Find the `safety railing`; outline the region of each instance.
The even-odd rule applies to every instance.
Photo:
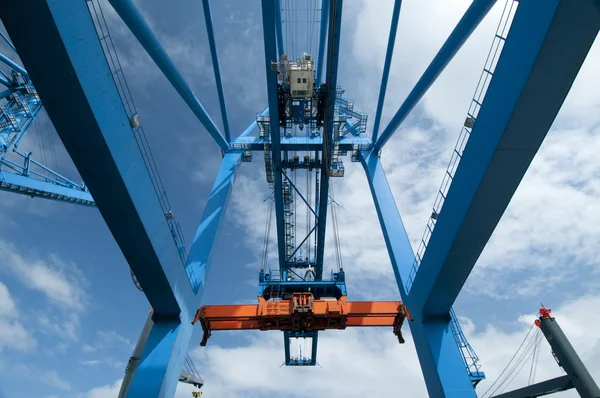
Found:
[[[466,119],[454,148],[439,190],[433,206],[432,212],[418,246],[411,272],[405,286],[408,292],[411,288],[418,268],[420,264],[442,208],[465,148],[478,115],[502,50],[518,5],[518,0],[507,0],[483,69],[472,100],[468,110]]]

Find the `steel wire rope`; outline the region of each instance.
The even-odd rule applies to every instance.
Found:
[[[537,347],[541,341],[541,333],[538,328],[538,334],[535,334],[532,339],[529,346],[523,353],[521,357],[521,361],[513,368],[512,376],[511,379],[504,383],[504,387],[497,392],[500,393],[505,391],[507,387],[511,384],[529,360],[530,356],[533,360],[532,350],[533,352]]]
[[[263,243],[263,253],[261,267],[262,272],[267,270],[268,249],[270,234],[271,224],[272,220],[273,206],[274,200],[269,200],[265,230],[264,238]]]
[[[532,330],[535,325],[532,324],[525,337],[517,349],[515,353],[512,357],[509,362],[506,366],[502,371],[498,377],[488,388],[482,395],[482,398],[486,397],[486,396],[491,389],[495,386],[503,375],[508,369],[512,362],[520,351],[522,346],[527,340]]]

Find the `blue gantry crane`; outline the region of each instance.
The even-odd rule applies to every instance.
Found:
[[[395,0],[374,126],[369,135],[366,115],[355,110],[338,83],[343,0],[322,0],[318,19],[312,22],[319,30],[315,48],[291,49],[285,44],[294,39],[282,26],[295,23],[276,0],[261,0],[268,104],[244,132],[234,139],[229,124],[209,0],[202,0],[223,125],[221,133],[131,0],[107,0],[223,152],[223,159],[193,242],[187,250],[144,139],[141,118],[136,111],[97,0],[41,0],[30,2],[3,0],[0,16],[12,41],[24,68],[3,55],[0,60],[13,70],[1,75],[0,84],[4,84],[1,133],[3,181],[2,188],[29,194],[97,206],[130,266],[154,313],[148,321],[135,372],[130,372],[125,396],[173,396],[184,363],[215,243],[239,165],[262,152],[276,225],[278,262],[276,266],[265,260],[259,276],[259,298],[267,302],[284,301],[299,294],[330,301],[346,297],[345,272],[336,246],[337,264],[328,264],[325,257],[327,218],[334,224],[334,243],[337,247],[335,205],[327,215],[332,202],[332,179],[344,177],[343,156],[363,164],[402,301],[412,314],[411,331],[429,394],[436,397],[455,396],[476,397],[474,386],[484,378],[477,356],[462,333],[452,305],[542,142],[568,92],[600,28],[600,3],[596,0],[508,0],[481,77],[420,244],[415,254],[410,243],[380,160],[385,145],[497,1],[474,0],[387,126],[381,129],[383,107],[402,2]],[[86,185],[77,185],[50,170],[33,173],[31,155],[19,152],[18,142],[41,108],[42,103]],[[284,330],[286,366],[315,365],[318,329]],[[310,356],[291,356],[290,339],[312,338]],[[23,162],[6,161],[9,147]],[[310,312],[310,305],[298,307]]]

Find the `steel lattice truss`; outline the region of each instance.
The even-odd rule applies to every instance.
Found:
[[[309,304],[314,297],[325,308],[335,307],[328,299],[345,300],[346,290],[342,265],[329,275],[324,253],[332,179],[344,176],[343,156],[363,164],[402,301],[413,317],[410,328],[430,396],[476,396],[474,388],[483,377],[476,355],[464,337],[452,306],[554,120],[600,28],[600,6],[597,0],[507,1],[479,83],[418,250],[413,252],[380,160],[385,145],[496,2],[492,0],[474,0],[387,126],[381,128],[382,112],[402,2],[395,1],[374,126],[369,135],[366,115],[356,111],[338,83],[343,0],[321,0],[317,52],[296,60],[286,54],[283,25],[288,23],[278,0],[262,0],[265,67],[268,95],[268,105],[242,134],[233,139],[229,123],[209,0],[202,0],[223,125],[221,133],[131,0],[108,1],[224,153],[222,162],[194,240],[188,248],[175,219],[150,152],[98,0],[51,0],[31,2],[5,0],[0,8],[0,16],[11,38],[1,37],[20,55],[24,69],[3,54],[0,59],[11,71],[0,76],[2,106],[0,110],[0,188],[30,195],[97,206],[126,258],[138,283],[153,309],[140,350],[140,363],[127,381],[127,396],[173,396],[192,333],[192,321],[199,307],[214,244],[240,164],[260,154],[272,192],[279,264],[266,264],[260,275],[258,296],[264,300],[285,299],[298,294]],[[86,185],[78,185],[19,152],[18,144],[41,109],[41,101]],[[286,365],[315,365],[318,331],[284,331]],[[293,357],[289,349],[290,338],[312,338],[311,356]],[[303,240],[296,237],[298,206],[305,206],[307,235]],[[308,192],[298,188],[299,172],[306,173]],[[8,158],[9,148],[24,160],[24,166]],[[44,167],[43,172],[32,172],[32,165]]]

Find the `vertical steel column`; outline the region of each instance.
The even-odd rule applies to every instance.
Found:
[[[275,203],[279,264],[282,269],[285,263],[284,213],[283,208],[282,181],[281,168],[280,129],[278,115],[277,77],[276,72],[271,70],[271,62],[276,61],[276,37],[274,17],[275,9],[273,0],[262,0],[263,28],[264,36],[265,66],[267,82],[269,110],[270,118],[271,142],[271,147],[273,155],[274,171],[274,193]]]
[[[594,380],[554,317],[545,317],[541,316],[539,319],[540,323],[540,328],[551,347],[561,367],[566,371],[579,395],[583,398],[600,398],[600,389]]]
[[[399,18],[402,0],[395,0],[390,28],[388,43],[384,65],[381,84],[376,113],[374,123],[372,141],[376,143],[380,124],[382,112],[386,91],[393,54]]]
[[[381,149],[393,134],[441,73],[457,52],[487,14],[497,0],[474,0],[428,67],[394,116],[379,138],[374,144],[374,150],[377,151]]]
[[[204,126],[212,137],[223,150],[229,150],[229,145],[227,141],[220,132],[194,93],[160,43],[155,36],[145,20],[134,5],[131,0],[108,0],[112,6],[153,60],[179,94],[184,101]]]
[[[226,142],[227,140],[228,144],[231,140],[230,129],[227,109],[224,96],[224,92],[216,44],[212,19],[210,4],[210,0],[203,0],[203,7],[208,38],[215,78],[221,112]]]
[[[327,97],[325,102],[322,164],[321,169],[318,210],[317,250],[315,272],[315,276],[317,280],[321,280],[323,272],[324,252],[329,192],[329,151],[332,146],[333,130],[333,120],[334,116],[337,82],[342,12],[343,0],[331,0],[330,7],[328,58],[326,71]]]
[[[320,22],[320,27],[319,46],[318,51],[316,84],[319,85],[322,83],[322,75],[324,60],[324,56],[326,44],[327,31],[328,27],[329,4],[329,0],[322,0]]]
[[[275,27],[277,44],[278,54],[278,61],[285,53],[284,42],[283,37],[282,26],[281,7],[280,0],[274,0],[274,7]],[[290,23],[287,20],[286,23]]]

